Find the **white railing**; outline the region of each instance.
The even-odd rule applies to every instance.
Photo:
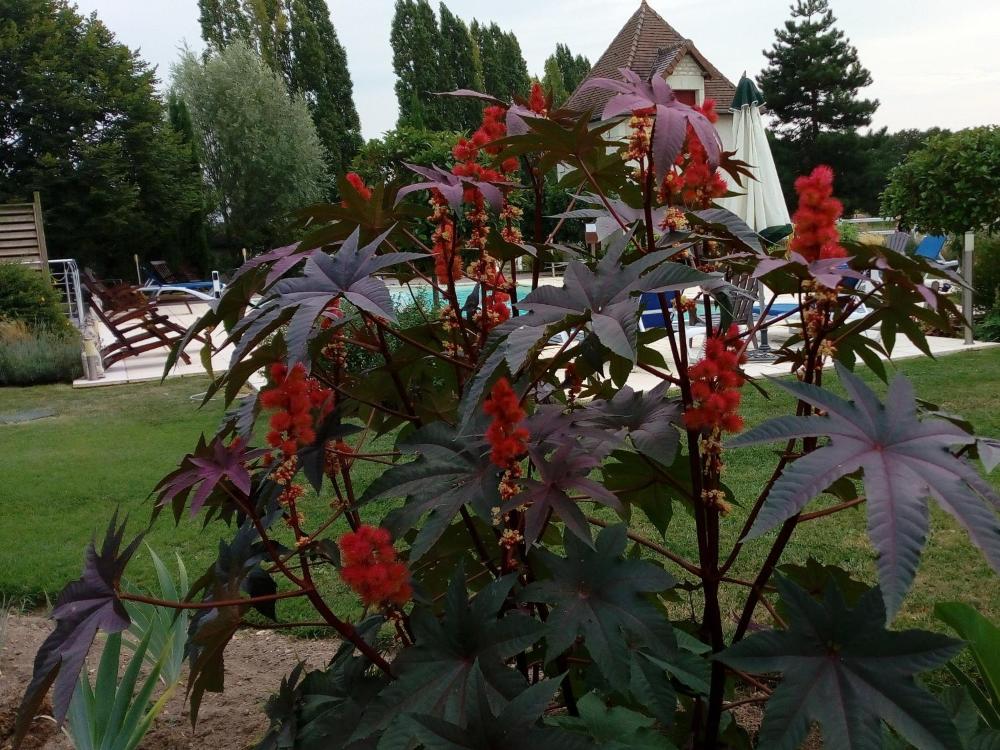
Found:
[[[84,305],[78,266],[74,259],[55,259],[47,261],[54,286],[62,293],[62,303],[67,316],[78,329],[82,329],[87,314]]]

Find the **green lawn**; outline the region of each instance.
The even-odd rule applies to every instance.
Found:
[[[191,378],[152,384],[75,391],[65,386],[0,390],[0,413],[40,407],[55,408],[57,416],[28,424],[0,426],[0,582],[0,597],[10,596],[41,604],[80,572],[83,548],[94,533],[100,534],[116,506],[131,513],[130,526],[137,530],[147,523],[152,502],[148,495],[160,477],[173,468],[202,431],[211,432],[221,416],[221,405],[214,403],[200,410],[192,396],[205,389],[206,380]],[[980,555],[950,518],[934,509],[933,529],[915,587],[901,618],[901,625],[928,624],[931,604],[939,599],[971,602],[993,620],[1000,620],[1000,586]],[[1000,349],[990,349],[929,361],[906,361],[900,368],[915,380],[918,395],[971,418],[981,435],[1000,436],[1000,390],[996,374],[1000,369]],[[811,555],[826,563],[838,563],[866,580],[873,580],[874,558],[865,535],[865,510],[857,509],[804,525],[784,556],[786,562],[802,562]],[[177,528],[167,513],[158,519],[147,539],[163,556],[179,550],[195,577],[213,560],[222,528],[215,523],[203,531],[199,521],[184,519]],[[729,452],[725,481],[745,499],[759,491],[774,464],[770,447]],[[790,400],[775,392],[770,402],[747,388],[744,413],[752,426],[768,416],[787,412]],[[679,509],[668,532],[669,545],[694,559],[693,522]],[[747,546],[733,575],[747,578],[769,549],[767,537]],[[129,569],[130,581],[146,586],[154,580],[144,551]],[[737,508],[724,522],[726,543],[732,543],[742,523],[743,509]],[[291,620],[309,616],[308,606],[296,600],[281,603],[282,614]],[[738,588],[726,594],[724,605],[735,617],[742,592]],[[359,491],[378,473],[379,466],[368,466],[356,480]],[[343,594],[331,576],[326,582],[341,607],[354,600]],[[321,514],[325,500],[313,498],[305,511]],[[991,479],[1000,484],[1000,469]]]

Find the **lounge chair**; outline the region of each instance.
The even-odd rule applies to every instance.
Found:
[[[192,296],[203,301],[212,301],[220,298],[224,287],[220,275],[217,271],[213,271],[211,280],[203,281],[181,280],[169,267],[164,261],[152,261],[145,270],[146,280],[139,289],[144,293],[156,298],[163,294],[183,294]]]
[[[81,280],[90,297],[90,308],[111,334],[114,340],[102,348],[101,355],[105,368],[125,359],[156,349],[173,347],[184,336],[185,329],[157,310],[156,303],[147,299],[137,287],[127,284],[108,284],[97,279],[90,269],[84,269]],[[180,356],[187,365],[192,359],[183,351]],[[204,343],[209,342],[205,336],[198,336],[198,340]]]
[[[956,269],[960,263],[956,260],[947,261],[941,258],[942,251],[947,241],[946,236],[936,235],[927,235],[919,244],[914,251],[914,255],[925,259],[946,269]]]

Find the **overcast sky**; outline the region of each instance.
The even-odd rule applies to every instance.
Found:
[[[1000,57],[997,44],[1000,25],[1000,1],[985,0],[831,0],[839,24],[859,50],[861,61],[872,73],[875,82],[864,94],[882,101],[873,125],[893,130],[939,126],[953,129],[1000,122]],[[632,0],[449,0],[447,7],[465,19],[493,20],[517,34],[531,73],[541,75],[544,60],[560,41],[595,62],[640,2]],[[789,15],[789,0],[649,0],[652,6],[682,34],[694,41],[705,56],[735,82],[744,70],[753,75],[764,65],[762,50],[771,46],[774,31]],[[364,134],[369,139],[394,126],[397,116],[389,37],[393,0],[328,0],[332,18],[347,53]],[[165,80],[182,44],[201,49],[197,0],[78,0],[81,11],[94,11],[129,46],[139,49],[143,57],[158,67],[160,77]]]

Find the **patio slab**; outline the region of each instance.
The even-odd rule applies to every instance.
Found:
[[[164,348],[121,361],[108,368],[103,378],[92,381],[82,378],[73,382],[75,388],[85,388],[158,381],[162,378],[169,351]],[[197,321],[208,309],[207,304],[200,302],[185,303],[161,303],[159,309],[182,327],[188,327]],[[966,346],[962,339],[931,336],[926,340],[934,356],[999,346],[995,343],[979,342]],[[180,361],[169,374],[170,378],[205,375],[205,371],[201,361],[201,343],[193,342],[186,351],[191,360],[189,364]],[[754,377],[787,375],[789,371],[788,366],[764,362],[750,362],[744,367],[747,374]],[[641,370],[634,370],[627,383],[637,390],[649,389],[660,383],[656,376]],[[920,350],[906,339],[901,338],[897,341],[892,361],[925,356]],[[211,361],[214,372],[224,372],[228,367],[233,348],[229,346],[214,353]],[[652,345],[665,356],[668,364],[673,365],[668,344],[664,339]],[[782,327],[778,326],[771,329],[772,339],[777,346],[783,341]],[[259,389],[266,381],[262,374],[251,377],[250,385]],[[107,330],[100,327],[102,341],[109,341],[112,337]],[[224,341],[224,333],[220,330],[213,337],[216,342]],[[877,331],[868,334],[877,338]],[[788,328],[783,331],[787,337]]]

